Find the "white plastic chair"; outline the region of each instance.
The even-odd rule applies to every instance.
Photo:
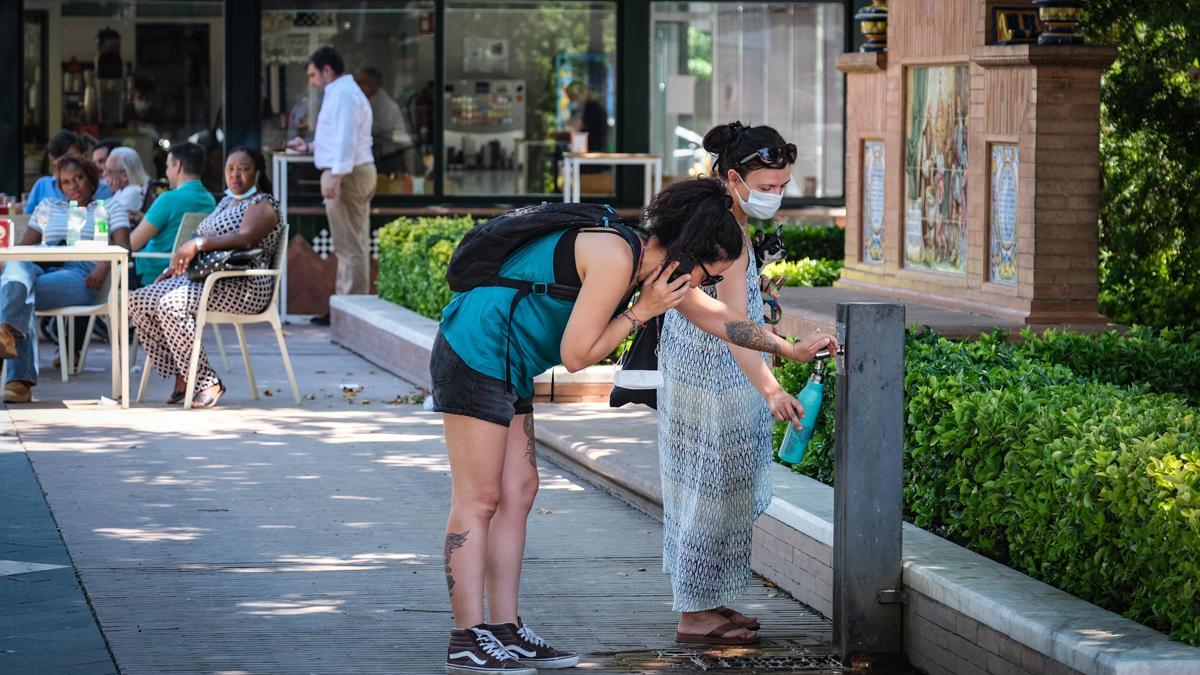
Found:
[[[134,259],[163,259],[169,261],[182,244],[192,238],[199,225],[209,214],[204,212],[187,212],[183,216],[172,247],[172,252],[156,252],[138,251],[131,254]],[[215,324],[212,328],[225,372],[231,371],[223,341],[219,328]],[[135,333],[132,339],[130,351],[130,361],[135,363],[139,344]]]
[[[195,330],[183,404],[185,408],[190,408],[194,397],[204,326],[226,323],[234,325],[253,398],[258,401],[259,396],[242,328],[244,324],[267,323],[274,329],[287,375],[293,392],[295,404],[300,404],[301,397],[292,367],[283,334],[278,302],[281,282],[281,262],[285,259],[289,227],[285,222],[282,228],[275,258],[271,269],[215,272],[206,278],[197,312]],[[272,298],[265,310],[257,314],[242,314],[210,311],[207,306],[213,285],[219,279],[250,277],[256,276],[274,276]],[[148,354],[143,367],[137,402],[142,402],[151,364]]]
[[[96,293],[96,299],[104,301],[91,305],[69,306],[36,311],[35,317],[52,317],[56,319],[59,348],[61,378],[62,382],[68,382],[68,374],[77,375],[82,371],[97,316],[107,317],[111,335],[113,335],[112,327],[117,326],[117,302],[110,297],[113,291],[112,278],[114,272],[111,269],[101,287]],[[74,362],[75,322],[67,319],[89,316],[84,341],[81,347],[78,363]]]

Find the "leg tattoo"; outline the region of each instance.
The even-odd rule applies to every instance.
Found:
[[[448,590],[452,594],[455,585],[455,581],[452,575],[450,562],[453,552],[464,545],[470,531],[466,531],[462,533],[447,533],[445,541],[444,556],[445,571]]]
[[[526,436],[527,442],[525,453],[527,459],[533,468],[537,468],[536,459],[536,455],[534,431],[534,425],[533,414],[529,413],[525,417],[523,428]]]

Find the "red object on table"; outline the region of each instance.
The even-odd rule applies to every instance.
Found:
[[[0,248],[7,248],[12,246],[12,235],[13,223],[11,219],[4,217],[0,217]]]

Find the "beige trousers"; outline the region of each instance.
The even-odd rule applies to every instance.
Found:
[[[370,290],[370,232],[369,207],[375,191],[377,175],[374,163],[357,165],[350,173],[342,176],[339,197],[334,200],[325,200],[325,207],[338,264],[335,290],[337,294],[368,294]]]

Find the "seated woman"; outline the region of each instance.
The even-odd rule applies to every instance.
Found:
[[[137,152],[130,147],[118,147],[111,150],[102,169],[102,176],[113,192],[113,196],[105,204],[118,205],[128,213],[133,212],[140,212],[150,179]],[[131,225],[135,219],[130,218]]]
[[[64,199],[64,191],[58,183],[55,168],[59,159],[70,154],[83,155],[85,146],[83,138],[68,129],[61,129],[48,142],[46,148],[51,174],[40,178],[34,183],[24,204],[24,213],[31,215],[44,199]],[[111,197],[111,191],[105,180],[100,180],[96,188],[92,190],[95,199],[106,199]]]
[[[186,274],[189,263],[201,251],[261,248],[263,268],[273,261],[280,242],[282,227],[261,152],[245,146],[239,146],[230,151],[225,166],[226,195],[197,229],[196,236],[183,244],[158,280],[132,294],[130,314],[138,336],[161,376],[175,378],[174,390],[167,402],[172,405],[183,400],[195,331],[194,324],[204,283],[190,281]],[[266,308],[273,296],[274,278],[267,276],[217,280],[209,297],[207,310],[233,313],[257,313]],[[214,408],[225,389],[202,350],[200,354],[193,407]]]
[[[109,264],[75,261],[58,264],[39,264],[23,261],[8,261],[0,275],[0,358],[10,359],[3,398],[6,403],[30,402],[38,374],[37,339],[34,324],[34,311],[74,305],[86,305],[96,303],[96,293],[109,273]],[[89,159],[70,153],[56,161],[56,183],[67,199],[45,198],[33,213],[21,245],[61,245],[67,237],[69,201],[74,201],[85,210],[86,218],[80,235],[82,239],[91,239],[96,202],[94,196],[100,181],[99,172]],[[123,209],[113,209],[108,214],[111,242],[129,248],[129,224]]]

